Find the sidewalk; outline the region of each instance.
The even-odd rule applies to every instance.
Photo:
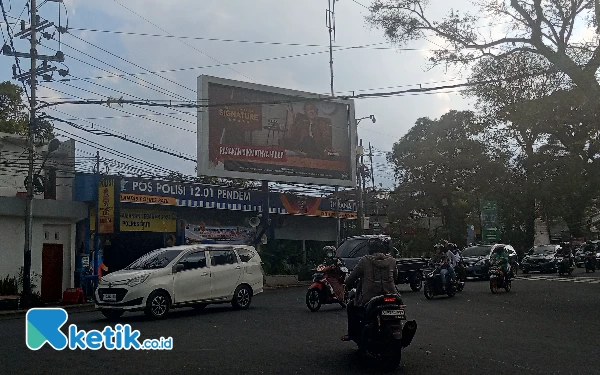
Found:
[[[69,305],[56,305],[44,306],[44,308],[62,308],[71,313],[89,312],[95,310],[94,303],[83,303],[85,304]],[[20,309],[18,310],[0,310],[0,320],[7,319],[13,319],[23,317],[27,314],[27,310]]]

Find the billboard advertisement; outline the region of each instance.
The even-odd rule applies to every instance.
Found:
[[[198,91],[200,107],[198,113],[198,174],[216,177],[303,183],[337,186],[355,186],[355,172],[356,122],[354,118],[354,103],[349,100],[333,100],[331,97],[200,75],[198,79]]]
[[[251,243],[256,230],[254,228],[235,226],[205,226],[203,222],[199,224],[188,224],[185,228],[185,234],[186,244],[207,243],[222,243],[246,245]]]
[[[487,201],[483,200],[485,201],[481,201],[481,208],[480,206],[482,229],[482,241],[485,243],[495,243],[499,240],[499,236],[500,232],[498,226],[499,226],[498,217],[498,212],[497,203],[494,201]]]

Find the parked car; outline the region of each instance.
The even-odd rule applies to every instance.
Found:
[[[344,263],[350,272],[352,271],[362,257],[368,254],[368,241],[370,238],[381,237],[378,235],[363,235],[346,238],[336,251],[336,257],[341,258]],[[423,281],[423,270],[427,265],[427,259],[421,258],[396,258],[398,274],[397,284],[410,284],[411,289],[415,291],[421,290]],[[398,253],[396,249],[392,247],[391,251],[395,257]]]
[[[242,245],[204,245],[179,246],[156,250],[143,256],[124,269],[107,275],[102,278],[95,293],[96,307],[107,319],[118,319],[125,311],[143,311],[152,318],[165,318],[171,308],[187,306],[202,309],[209,304],[230,303],[237,309],[247,309],[250,305],[253,296],[263,291],[263,274],[261,258],[253,247]]]
[[[522,272],[525,274],[531,271],[535,271],[551,273],[557,272],[558,268],[556,256],[559,254],[562,249],[560,245],[538,245],[530,249],[527,255],[523,260],[521,264]]]

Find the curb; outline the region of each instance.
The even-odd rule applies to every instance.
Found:
[[[268,286],[264,286],[263,289],[265,290],[270,290],[283,289],[299,287],[305,287],[311,285],[312,282],[300,282],[296,284],[282,285]]]
[[[88,312],[95,311],[95,303],[85,303],[87,304],[70,305],[46,306],[46,308],[61,308],[65,309],[68,313],[75,313]],[[26,315],[28,310],[8,310],[4,311],[0,311],[0,320],[8,319],[12,319],[24,316]]]

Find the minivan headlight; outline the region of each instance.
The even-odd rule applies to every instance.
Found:
[[[149,274],[145,274],[136,277],[128,281],[127,285],[131,287],[138,285],[146,281],[149,276]]]

